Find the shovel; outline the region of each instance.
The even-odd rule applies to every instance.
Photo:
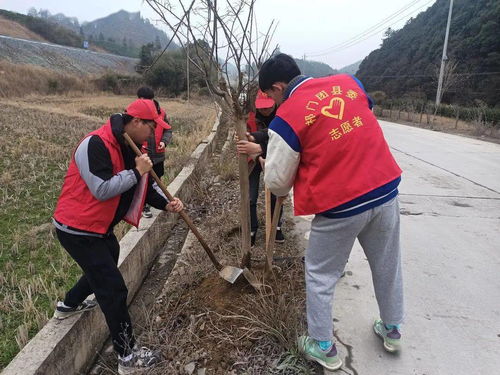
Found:
[[[269,237],[266,244],[266,260],[264,272],[264,276],[267,277],[271,272],[272,268],[273,256],[275,240],[279,219],[281,208],[283,203],[287,196],[282,196],[280,197],[276,197],[276,200]]]
[[[271,203],[271,193],[268,187],[266,185],[265,187],[265,235],[266,245],[268,244],[271,233],[272,222]]]
[[[217,270],[220,276],[231,284],[233,284],[242,273],[251,285],[256,288],[259,286],[254,286],[252,276],[250,272],[246,270],[232,266],[224,266],[218,261],[213,252],[198,231],[194,224],[183,209],[179,214],[199,241]],[[165,185],[153,170],[150,170],[150,174],[166,196],[171,202],[174,198],[168,191]],[[129,146],[133,149],[137,156],[142,156],[141,152],[126,132],[123,135]],[[248,276],[249,272],[251,276]]]

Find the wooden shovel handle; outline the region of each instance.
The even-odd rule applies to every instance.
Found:
[[[217,259],[214,254],[197,229],[192,221],[183,209],[179,214],[186,223],[190,229],[194,234],[206,252],[212,262],[219,272],[223,267]],[[170,201],[174,200],[174,198],[168,191],[165,185],[157,175],[154,170],[150,170],[149,172],[157,184],[169,200]],[[141,156],[142,154],[140,150],[132,140],[127,133],[122,134],[129,145],[133,150],[137,156]]]
[[[265,234],[266,246],[269,241],[269,239],[271,235],[272,221],[271,200],[271,193],[268,187],[266,185],[265,190]]]
[[[275,241],[280,214],[283,203],[287,196],[281,196],[276,198],[276,201],[274,209],[270,235],[268,241],[266,245],[266,259],[264,275],[268,275],[272,269],[272,263],[274,248]]]

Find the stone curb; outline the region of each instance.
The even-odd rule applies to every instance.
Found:
[[[54,319],[49,320],[46,324],[28,343],[0,374],[4,375],[61,375],[85,373],[94,360],[109,334],[101,309],[96,310],[71,317],[61,321]],[[128,298],[128,304],[132,300],[142,283],[159,251],[177,220],[179,216],[163,211],[153,210],[153,217],[149,219],[142,219],[139,229],[132,228],[120,241],[120,252],[119,267],[129,291]],[[210,135],[202,141],[191,155],[188,162],[177,176],[167,187],[171,194],[182,199],[190,196],[193,188],[192,183],[198,173],[204,169],[209,158],[215,150],[216,143],[222,135],[220,127],[221,108],[217,105],[217,117]]]

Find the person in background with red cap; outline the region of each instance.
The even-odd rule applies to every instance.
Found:
[[[257,201],[259,193],[260,176],[263,169],[262,166],[265,160],[268,140],[269,139],[267,130],[269,125],[275,116],[277,108],[273,99],[268,96],[259,89],[256,96],[255,104],[256,112],[250,112],[248,116],[247,125],[247,140],[238,140],[237,145],[238,152],[247,154],[253,159],[258,161],[249,176],[250,209],[251,223],[251,245],[254,246],[258,227],[257,206]],[[281,228],[282,218],[282,208],[281,210],[275,241],[279,243],[283,243],[285,239]],[[276,196],[271,193],[271,206],[272,212],[274,211]]]
[[[157,127],[154,132],[143,145],[143,149],[148,155],[153,163],[153,169],[160,179],[164,174],[164,166],[166,146],[172,142],[173,133],[165,112],[154,98],[154,92],[150,87],[142,86],[137,90],[137,97],[140,99],[148,99],[153,100],[157,109],[158,113],[164,121],[168,124],[169,128]],[[148,204],[144,204],[143,216],[151,219],[152,215]]]
[[[73,154],[53,216],[57,237],[61,244],[82,269],[83,275],[67,293],[64,300],[57,303],[54,318],[61,319],[95,308],[98,303],[104,315],[111,334],[114,348],[118,355],[118,374],[128,374],[136,369],[152,367],[159,359],[159,355],[145,348],[139,348],[136,344],[127,307],[127,288],[117,265],[120,247],[112,229],[122,219],[137,227],[141,217],[144,201],[158,209],[176,212],[183,210],[183,203],[177,198],[170,201],[153,187],[153,181],[147,176],[153,165],[148,155],[137,156],[124,140],[124,131],[139,147],[158,127],[169,128],[158,113],[152,100],[138,99],[128,106],[125,113],[115,115],[103,126],[84,137]],[[85,299],[94,292],[97,302]]]

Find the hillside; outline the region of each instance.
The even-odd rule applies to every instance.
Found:
[[[26,25],[31,30],[39,34],[39,29],[46,31],[41,35],[46,37],[50,42],[77,47],[82,47],[84,39],[89,42],[89,48],[93,50],[104,50],[116,54],[135,58],[139,57],[141,46],[150,43],[158,50],[166,45],[169,39],[166,33],[153,26],[148,20],[141,17],[139,12],[135,13],[130,13],[122,10],[103,18],[81,24],[76,17],[68,17],[61,13],[52,14],[47,10],[31,8],[26,15],[0,10],[0,15],[3,13],[11,19]],[[62,32],[72,37],[71,43],[57,41],[51,34],[58,34]],[[176,44],[172,43],[170,48],[177,48]],[[30,24],[38,25],[35,30]],[[44,35],[49,34],[49,39]]]
[[[356,74],[362,61],[363,60],[360,60],[354,63],[343,67],[339,69],[338,70],[339,73],[344,73],[354,75]]]
[[[0,60],[5,60],[14,64],[29,64],[44,67],[55,71],[81,75],[94,74],[102,74],[108,71],[125,74],[131,74],[135,73],[135,66],[139,60],[127,57],[108,54],[98,53],[79,48],[75,48],[46,43],[42,43],[33,41],[29,41],[0,36]]]
[[[3,35],[18,38],[37,41],[46,42],[47,40],[43,38],[39,35],[33,32],[26,27],[16,22],[4,17],[0,16],[0,35]]]
[[[49,42],[62,45],[74,47],[81,47],[83,40],[81,36],[70,30],[55,23],[45,19],[8,11],[0,9],[0,16],[10,21],[12,21],[20,25],[25,29],[27,29],[32,33],[36,34],[43,39]],[[6,36],[10,34],[2,34]],[[10,25],[14,25],[11,22]]]
[[[139,12],[135,13],[130,13],[122,10],[106,17],[82,24],[81,29],[82,33],[89,40],[97,43],[112,52],[117,53],[121,50],[126,50],[128,56],[139,57],[140,46],[150,43],[156,43],[160,48],[164,48],[168,42],[169,38],[166,33],[158,29],[149,22],[149,20],[141,17]],[[169,48],[177,48],[174,42]]]
[[[300,59],[295,58],[295,60],[300,69],[303,74],[314,77],[321,77],[336,74],[337,71],[332,68],[327,64],[321,62],[308,60]]]
[[[395,31],[389,29],[381,47],[374,51],[361,63],[357,76],[362,80],[369,91],[382,90],[392,97],[407,95],[433,100],[436,91],[437,77],[442,51],[449,5],[449,0],[438,0],[431,7],[414,18],[409,20],[403,28]],[[456,67],[451,80],[452,85],[443,96],[443,103],[470,103],[479,98],[490,105],[499,104],[500,70],[500,2],[496,0],[455,0],[448,47],[448,60]]]

